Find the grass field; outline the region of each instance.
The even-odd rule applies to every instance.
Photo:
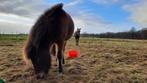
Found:
[[[66,47],[65,56],[66,61],[64,67],[64,75],[60,77],[57,76],[57,69],[56,65],[53,64],[48,76],[48,78],[43,80],[38,80],[34,78],[34,74],[33,69],[27,69],[22,59],[22,48],[26,40],[26,36],[17,36],[12,37],[6,36],[2,37],[1,35],[0,40],[0,79],[4,79],[7,83],[147,83],[147,41],[145,40],[136,40],[110,39],[88,38],[81,38],[80,45],[81,46],[75,46],[75,43],[74,38],[70,39]],[[76,49],[80,51],[80,55],[79,57],[75,59],[71,59],[67,58],[67,52],[72,49]]]

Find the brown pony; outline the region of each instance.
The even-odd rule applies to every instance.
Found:
[[[79,41],[80,37],[81,28],[77,28],[77,29],[74,34],[75,39],[77,47],[79,45]]]
[[[64,4],[60,3],[52,7],[43,14],[40,17],[32,28],[29,35],[27,42],[27,43],[24,48],[24,58],[26,62],[30,59],[33,65],[33,67],[37,76],[37,78],[43,78],[47,75],[49,68],[50,70],[51,64],[51,56],[53,53],[56,57],[57,55],[58,65],[58,69],[59,74],[62,74],[63,72],[62,64],[64,63],[64,56],[63,54],[65,49],[66,41],[72,36],[74,29],[74,24],[72,19],[69,14],[68,14],[62,9],[63,5]],[[54,52],[51,51],[54,50]]]

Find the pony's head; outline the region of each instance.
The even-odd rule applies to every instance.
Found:
[[[77,28],[77,32],[80,32],[81,30],[81,28]]]

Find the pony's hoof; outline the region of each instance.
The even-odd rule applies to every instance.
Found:
[[[44,73],[40,73],[35,77],[38,79],[45,79],[47,76],[48,75]]]
[[[59,77],[63,76],[63,72],[59,72],[58,74],[58,78]]]

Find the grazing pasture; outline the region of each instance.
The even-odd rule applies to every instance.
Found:
[[[6,83],[147,83],[147,41],[145,40],[141,40],[115,39],[91,38],[85,37],[81,37],[81,38],[79,46],[75,46],[75,42],[74,38],[72,38],[68,41],[65,52],[65,59],[64,72],[63,76],[58,77],[57,74],[57,66],[55,61],[53,61],[51,69],[47,78],[42,80],[38,80],[34,77],[34,73],[33,69],[30,68],[28,69],[22,59],[22,49],[26,41],[27,36],[21,35],[0,35],[0,79],[2,79],[6,81]],[[72,49],[75,49],[80,51],[80,55],[79,57],[75,59],[71,59],[66,56],[67,52]]]

